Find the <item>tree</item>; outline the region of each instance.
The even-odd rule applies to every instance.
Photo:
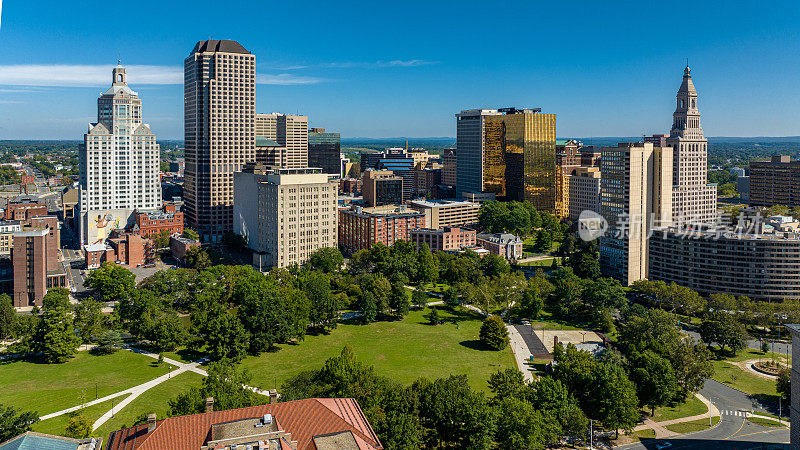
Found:
[[[461,303],[458,292],[455,288],[451,287],[444,292],[443,296],[443,300],[445,304],[452,307],[457,306]]]
[[[67,310],[71,310],[72,306],[69,300],[69,290],[64,288],[49,288],[42,301],[43,305],[43,309],[63,308]]]
[[[421,286],[417,286],[417,287],[412,293],[412,301],[413,305],[420,309],[426,309],[428,301],[428,296],[424,290]]]
[[[246,369],[240,367],[227,360],[222,360],[209,364],[207,377],[203,379],[202,386],[200,392],[203,398],[213,397],[215,409],[224,410],[253,406],[258,404],[258,399],[253,391],[247,387],[252,378]]]
[[[112,262],[104,262],[101,267],[91,272],[85,281],[85,285],[94,291],[95,298],[102,303],[121,301],[128,298],[135,288],[135,276],[131,271]]]
[[[407,316],[410,309],[410,301],[405,286],[399,283],[392,284],[389,300],[389,306],[394,312],[395,317],[398,319]]]
[[[324,247],[312,252],[309,256],[308,263],[313,269],[321,271],[325,273],[331,273],[338,272],[343,265],[344,259],[340,251],[334,247]]]
[[[16,328],[17,321],[17,317],[11,297],[6,294],[0,294],[0,339],[10,337]]]
[[[190,228],[184,228],[184,230],[182,234],[183,237],[194,241],[199,241],[200,239],[199,235],[197,232]]]
[[[83,300],[74,307],[74,326],[78,334],[84,343],[88,343],[94,341],[98,336],[103,326],[104,317],[101,308],[101,304],[93,299],[89,298]]]
[[[359,300],[359,308],[362,314],[362,320],[366,323],[370,323],[375,321],[377,314],[377,304],[374,294],[370,291],[364,291]]]
[[[188,250],[184,258],[184,263],[188,266],[200,270],[205,269],[211,266],[211,261],[209,256],[205,249],[199,247],[193,247]]]
[[[730,313],[722,311],[716,311],[708,314],[708,318],[702,321],[699,330],[700,335],[704,342],[708,345],[715,343],[719,344],[722,351],[727,345],[734,355],[739,351],[746,347],[746,342],[748,337],[744,326],[735,319]]]
[[[480,260],[480,268],[484,273],[485,276],[492,278],[497,277],[510,272],[510,264],[502,257],[495,254],[487,254]]]
[[[275,344],[303,338],[309,322],[310,302],[307,296],[285,279],[272,276],[269,280],[262,277],[258,278],[258,273],[253,271],[253,280],[241,284],[242,295],[235,295],[240,306],[238,316],[245,328],[250,334],[250,353],[259,353],[268,349],[274,348]]]
[[[170,243],[171,235],[168,230],[161,230],[151,237],[153,244],[156,249],[161,249],[169,247]]]
[[[496,315],[486,317],[481,327],[479,333],[479,338],[482,343],[488,347],[495,350],[501,350],[507,347],[509,343],[509,339],[508,332],[502,318]]]
[[[514,368],[508,368],[504,370],[499,370],[491,374],[488,381],[490,390],[498,400],[508,397],[521,398],[526,388],[526,384],[522,372]]]
[[[543,229],[537,232],[536,238],[534,246],[535,251],[540,252],[549,252],[552,250],[553,242],[553,238],[552,234],[549,230]]]
[[[70,417],[69,421],[65,428],[65,436],[76,439],[83,439],[89,437],[92,431],[92,423],[83,414],[79,413]]]
[[[249,334],[245,329],[237,316],[229,311],[226,311],[223,315],[218,315],[211,320],[206,338],[207,349],[212,358],[216,360],[226,359],[238,363],[243,359],[247,350],[249,338]]]
[[[543,449],[550,444],[555,444],[559,440],[561,428],[556,418],[551,415],[537,411],[531,403],[512,397],[502,398],[499,404],[496,438],[501,448],[512,449]]]
[[[438,260],[431,252],[427,244],[424,243],[418,253],[418,264],[417,277],[420,282],[428,282],[435,283],[439,277],[439,264]]]
[[[711,360],[712,356],[707,348],[703,344],[695,345],[686,338],[677,345],[669,349],[668,357],[674,369],[679,389],[679,396],[682,400],[703,388],[706,379],[712,377],[714,373],[714,369]]]
[[[638,400],[634,384],[628,378],[621,366],[611,363],[599,363],[592,375],[593,382],[592,396],[590,401],[597,417],[606,428],[617,430],[621,429],[629,431],[635,426],[639,419]]]
[[[39,421],[39,416],[37,412],[19,411],[14,407],[0,404],[0,442],[4,442],[18,435],[30,430],[31,426],[35,423]]]
[[[74,355],[77,348],[80,343],[80,339],[74,334],[72,320],[65,308],[55,308],[45,311],[37,325],[32,341],[34,351],[42,353],[44,360],[48,363],[62,363],[67,361]]]
[[[788,368],[784,367],[779,370],[776,382],[776,389],[778,393],[787,403],[791,401],[791,372]]]
[[[454,448],[487,449],[491,448],[495,430],[496,418],[493,410],[483,394],[475,392],[470,389],[466,375],[459,375],[427,382],[423,380],[414,383],[413,389],[419,393],[419,414],[421,422],[428,430],[426,434],[427,448]]]
[[[543,296],[538,285],[531,283],[530,282],[523,292],[519,304],[521,314],[525,317],[532,320],[538,319],[542,308],[544,304]]]
[[[766,340],[762,340],[761,342],[760,349],[762,353],[762,354],[766,354],[769,350],[769,345],[767,341]]]
[[[598,256],[594,253],[581,251],[577,255],[570,258],[570,262],[576,274],[583,278],[594,279],[600,277],[601,274]]]
[[[330,280],[326,274],[314,271],[309,274],[303,284],[303,289],[310,301],[310,307],[309,322],[311,326],[318,327],[323,330],[328,330],[336,327],[339,315],[336,300],[331,291],[330,284]]]
[[[145,331],[145,338],[154,343],[156,348],[160,351],[171,351],[184,342],[186,338],[186,330],[180,319],[174,311],[167,311],[160,315],[154,322],[152,327]]]
[[[627,301],[624,287],[620,284],[618,280],[611,278],[599,278],[586,284],[581,294],[584,303],[591,309],[621,308]]]
[[[673,367],[668,360],[651,351],[647,351],[632,358],[631,371],[631,379],[635,383],[637,396],[641,406],[649,406],[653,414],[656,407],[669,405],[677,396],[678,386]]]
[[[440,318],[438,311],[436,307],[432,307],[430,312],[429,312],[427,317],[430,324],[433,325],[438,325],[441,319]]]

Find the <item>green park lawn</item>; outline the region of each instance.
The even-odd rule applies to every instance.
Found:
[[[138,385],[165,373],[165,369],[157,367],[154,359],[128,351],[122,350],[110,355],[96,356],[84,351],[80,352],[71,360],[62,364],[48,364],[24,361],[8,361],[0,362],[0,404],[45,415],[95,399],[95,390],[97,386],[97,396],[102,397]]]
[[[33,425],[32,430],[37,432],[56,435],[63,435],[66,427],[72,415],[70,414],[65,414],[39,422]],[[91,422],[93,422],[106,412],[110,410],[113,404],[118,404],[128,397],[124,395],[111,400],[87,407],[74,413],[83,415]],[[101,436],[97,432],[92,435]]]
[[[727,385],[751,395],[762,395],[772,397],[777,397],[776,384],[774,380],[759,376],[743,370],[737,366],[724,361],[713,361],[714,372],[713,379],[719,382]]]
[[[421,286],[428,292],[443,293],[449,288],[449,285],[445,283],[425,283]]]
[[[152,388],[143,393],[110,419],[92,434],[106,437],[111,432],[125,427],[134,425],[135,420],[143,415],[155,413],[159,419],[165,418],[169,407],[168,402],[180,393],[185,391],[194,386],[199,387],[204,376],[191,372],[185,372]],[[94,421],[110,407],[89,419]]]
[[[702,419],[665,426],[669,430],[678,433],[682,434],[695,432],[704,430],[709,428],[709,420],[706,418]],[[712,418],[712,427],[718,424],[720,420],[720,416],[716,416]]]
[[[708,409],[705,404],[700,401],[697,397],[691,396],[687,401],[668,407],[660,407],[656,408],[655,413],[651,419],[657,422],[693,416],[706,413]]]
[[[771,428],[779,427],[783,427],[788,425],[786,421],[779,423],[777,419],[773,420],[759,417],[748,417],[747,420],[755,424],[767,427],[773,427]]]
[[[252,384],[263,389],[271,389],[281,385],[289,378],[303,371],[320,368],[327,359],[340,353],[346,343],[352,347],[358,360],[374,367],[378,374],[404,384],[409,384],[420,377],[435,378],[448,376],[452,374],[467,374],[471,387],[481,391],[488,391],[487,381],[490,374],[500,368],[515,368],[516,364],[510,347],[500,351],[484,350],[478,340],[478,334],[482,319],[474,312],[458,309],[455,314],[447,309],[438,308],[440,316],[446,323],[434,326],[429,325],[425,317],[431,309],[427,307],[424,311],[414,310],[403,320],[382,322],[365,325],[341,324],[328,335],[310,335],[297,345],[284,345],[276,352],[248,358],[242,363],[253,376]],[[458,326],[447,320],[458,318]]]

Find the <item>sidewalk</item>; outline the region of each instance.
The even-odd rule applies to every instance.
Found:
[[[533,382],[535,378],[530,368],[527,363],[532,355],[527,345],[519,332],[514,326],[507,324],[506,327],[507,328],[510,340],[510,345],[519,369],[523,374],[525,380],[529,382]]]
[[[708,419],[714,416],[721,416],[720,411],[710,401],[697,392],[695,395],[701,402],[705,404],[708,409],[708,412],[698,415],[663,421],[659,422],[655,422],[650,419],[646,419],[643,425],[640,425],[634,428],[633,431],[640,431],[649,429],[653,429],[656,432],[655,439],[663,439],[675,436],[680,434],[667,429],[666,426],[703,419]]]

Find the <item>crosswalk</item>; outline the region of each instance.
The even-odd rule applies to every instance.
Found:
[[[743,417],[747,417],[749,413],[750,412],[738,410],[719,410],[722,415],[734,416]]]

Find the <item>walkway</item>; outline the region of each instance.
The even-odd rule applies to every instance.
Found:
[[[681,434],[668,430],[666,427],[671,425],[703,419],[709,419],[712,417],[721,415],[717,407],[701,394],[697,393],[694,395],[709,408],[707,412],[702,414],[670,420],[655,422],[651,419],[646,419],[643,424],[634,428],[633,431],[640,431],[650,429],[655,430],[655,439],[663,439],[675,436]]]
[[[94,422],[92,430],[96,430],[122,409],[148,390],[184,372],[193,372],[205,377],[208,376],[208,372],[198,366],[205,362],[205,358],[191,363],[185,363],[169,358],[164,357],[163,362],[176,368],[166,374],[131,388],[123,390],[89,402],[49,414],[40,417],[39,420],[45,420],[80,410],[86,407],[98,404],[123,396],[128,396],[118,404],[113,407]],[[154,359],[158,359],[159,355],[136,348],[129,347],[125,349]],[[258,394],[269,397],[270,393],[269,391],[250,386],[244,386]]]
[[[510,340],[510,345],[519,369],[523,374],[525,380],[529,382],[533,382],[535,378],[530,367],[528,366],[527,361],[529,361],[532,355],[527,344],[517,329],[512,325],[507,324],[506,327],[507,328]]]

